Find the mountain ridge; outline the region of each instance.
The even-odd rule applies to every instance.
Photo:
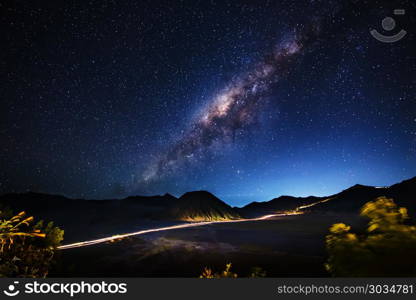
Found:
[[[206,191],[195,191],[191,192],[188,192],[182,195],[178,200],[176,204],[172,207],[171,212],[172,215],[181,220],[190,221],[218,221],[239,219],[240,215],[230,206],[211,193]]]
[[[205,190],[197,190],[186,192],[179,197],[176,197],[169,193],[162,194],[148,195],[132,195],[121,198],[92,199],[72,197],[60,194],[41,192],[28,191],[24,192],[9,192],[0,194],[0,199],[7,195],[33,195],[50,196],[54,197],[67,199],[71,200],[94,201],[100,201],[125,200],[130,199],[166,197],[170,197],[178,199],[186,194],[190,193],[199,192],[204,192],[214,195],[210,192]],[[311,195],[303,197],[299,197],[287,195],[281,195],[270,200],[260,201],[253,201],[240,208],[246,207],[250,205],[269,202],[278,199],[287,197],[290,198],[304,199],[313,197],[314,198],[328,198],[343,192],[353,189],[363,187],[367,187],[380,189],[387,188],[393,188],[393,187],[405,184],[416,184],[416,176],[406,179],[405,179],[397,183],[395,183],[389,186],[375,186],[359,184],[355,184],[347,188],[336,194],[325,196],[317,196]],[[238,206],[233,208],[239,208]]]
[[[331,200],[324,203],[318,203],[312,207],[308,207],[308,211],[345,212],[357,212],[364,203],[380,196],[384,196],[394,198],[398,205],[407,207],[410,213],[416,212],[416,176],[387,187],[376,187],[357,184],[338,193],[324,197],[309,196],[305,197],[282,196],[263,202],[252,202],[242,207],[232,207],[208,191],[198,191],[188,192],[177,198],[168,193],[163,195],[147,196],[131,196],[120,199],[107,199],[101,200],[69,198],[65,196],[31,192],[19,193],[11,193],[0,195],[0,205],[8,206],[16,210],[27,210],[30,214],[38,215],[42,218],[48,218],[53,220],[56,215],[65,219],[65,213],[77,215],[79,219],[93,223],[104,219],[113,220],[130,218],[134,220],[138,218],[162,220],[203,221],[227,220],[256,217],[267,214],[291,210],[330,198]]]

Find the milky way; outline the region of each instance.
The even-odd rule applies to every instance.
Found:
[[[196,161],[214,148],[232,142],[236,132],[246,128],[255,122],[260,111],[266,95],[275,84],[290,71],[290,67],[296,57],[304,51],[315,39],[319,30],[315,23],[293,33],[282,41],[268,54],[248,72],[233,80],[229,85],[216,95],[202,111],[197,118],[193,120],[185,134],[171,147],[164,153],[158,156],[148,167],[142,175],[142,179],[144,183],[159,179],[164,176],[171,175],[181,166],[188,162]]]
[[[355,184],[386,186],[415,176],[416,164],[416,46],[414,0],[403,0],[396,6],[392,0],[260,1],[86,1],[64,1],[57,7],[52,0],[39,1],[2,1],[1,25],[2,47],[0,62],[2,84],[0,88],[0,194],[21,193],[29,191],[63,195],[73,198],[106,199],[123,198],[130,195],[149,195],[169,193],[178,196],[190,191],[203,189],[213,193],[234,207],[254,201],[265,201],[281,195],[306,196],[324,196],[336,193]],[[387,45],[373,38],[370,29],[392,36],[403,29],[409,32],[401,41]],[[385,31],[381,21],[392,16],[397,25],[390,32]],[[405,9],[405,15],[394,15],[394,9]]]

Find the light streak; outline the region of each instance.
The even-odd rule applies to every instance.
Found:
[[[98,239],[83,241],[60,246],[56,249],[63,250],[82,247],[94,245],[121,239],[134,236],[142,235],[155,232],[159,232],[173,230],[187,228],[204,226],[212,224],[234,223],[241,222],[256,221],[260,221],[268,219],[275,217],[281,217],[288,216],[301,215],[305,213],[300,210],[311,207],[315,205],[329,201],[334,198],[328,198],[308,205],[301,206],[292,211],[287,212],[283,213],[270,214],[255,218],[248,218],[232,220],[220,221],[210,221],[193,223],[189,223],[169,226],[150,229],[142,230],[135,232],[130,233],[113,235],[111,236]]]
[[[306,205],[301,206],[295,209],[296,211],[303,210],[303,209],[311,207],[316,205],[319,204],[327,202],[333,199],[334,198],[326,198],[326,199],[319,201]]]

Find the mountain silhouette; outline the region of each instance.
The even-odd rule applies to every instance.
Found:
[[[304,197],[280,196],[269,201],[261,202],[253,202],[241,208],[236,208],[237,211],[246,218],[251,217],[255,217],[267,214],[286,211],[293,210],[301,206],[306,205],[320,201],[323,198],[311,196]]]
[[[357,184],[337,194],[324,197],[316,197],[312,196],[306,197],[299,197],[283,196],[264,202],[253,202],[241,208],[237,208],[238,212],[245,217],[253,217],[273,213],[277,211],[281,211],[290,210],[315,203],[315,205],[306,208],[307,211],[312,212],[350,213],[359,213],[360,208],[367,202],[373,200],[378,197],[384,196],[389,198],[393,198],[398,205],[407,208],[410,215],[416,215],[416,177],[415,177],[387,187],[376,187]]]
[[[316,205],[310,208],[311,211],[351,212],[359,212],[360,208],[367,202],[381,196],[394,199],[395,203],[408,209],[410,215],[416,216],[416,177],[406,180],[388,187],[376,187],[361,185],[355,185],[339,193],[325,198],[331,198],[330,201]]]
[[[174,204],[170,211],[174,218],[186,221],[219,221],[224,220],[239,219],[240,217],[236,210],[212,194],[206,191],[187,192],[179,198]]]
[[[180,221],[219,221],[258,217],[264,215],[293,210],[299,207],[306,206],[303,210],[312,213],[318,212],[342,214],[347,213],[359,213],[360,208],[367,202],[381,196],[392,198],[399,205],[407,208],[411,217],[416,215],[416,177],[388,187],[376,187],[361,185],[355,185],[339,193],[325,197],[299,197],[283,196],[264,202],[253,202],[241,208],[232,207],[207,191],[201,191],[189,192],[177,198],[169,194],[153,196],[133,196],[121,199],[96,200],[72,199],[63,196],[29,192],[6,194],[0,196],[0,210],[5,207],[10,207],[16,212],[25,211],[38,219],[53,220],[58,226],[62,226],[69,236],[77,236],[81,233],[93,231],[97,234],[106,234],[109,230],[118,231],[127,231],[137,228],[144,228],[149,225],[149,221],[169,224]]]

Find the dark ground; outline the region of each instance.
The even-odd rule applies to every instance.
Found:
[[[326,259],[325,246],[325,237],[331,224],[344,221],[355,228],[366,223],[354,214],[315,214],[283,217],[260,221],[218,224],[156,233],[125,239],[117,242],[60,251],[58,255],[58,262],[49,277],[198,277],[206,266],[210,267],[215,271],[220,271],[224,269],[226,263],[232,262],[232,270],[242,277],[249,276],[252,267],[260,267],[266,271],[268,277],[317,277],[330,276],[323,267]]]

